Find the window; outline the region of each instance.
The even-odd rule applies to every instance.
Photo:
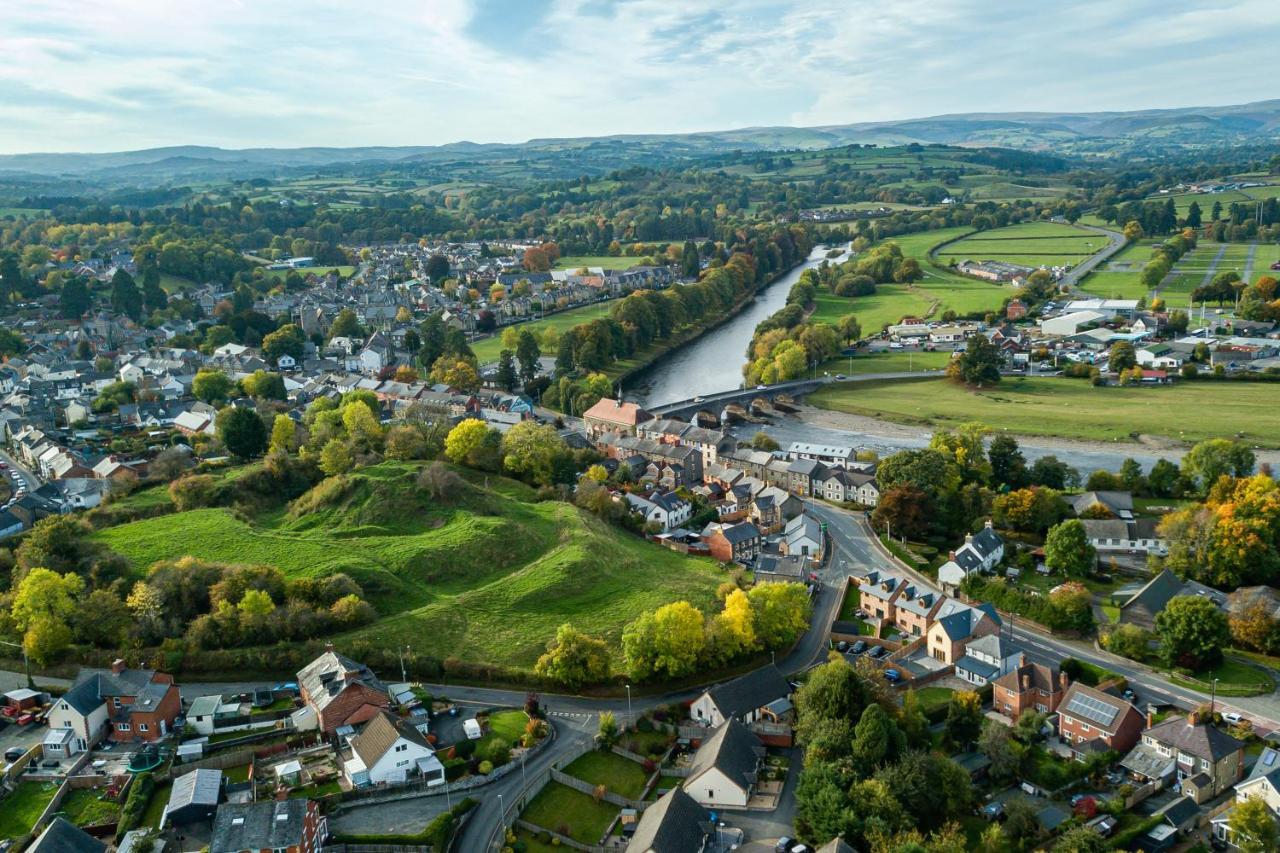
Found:
[[[130,724],[126,723],[117,723],[116,727],[118,731],[125,732],[130,731]]]
[[[144,732],[149,732],[149,725],[145,723],[139,724],[139,731]]]
[[[121,705],[119,697],[112,697],[113,707],[118,709]]]
[[[713,789],[708,789],[707,797],[710,801],[715,799],[715,793]]]

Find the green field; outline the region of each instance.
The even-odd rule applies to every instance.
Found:
[[[521,328],[526,328],[536,335],[547,329],[553,329],[559,333],[578,324],[608,316],[616,299],[585,305],[549,315],[541,319],[527,321],[516,325]],[[502,348],[501,339],[501,329],[499,333],[471,344],[472,349],[481,364],[497,361]]]
[[[310,267],[301,268],[296,270],[300,275],[305,276],[312,274],[319,276],[323,276],[334,270],[344,277],[350,276],[357,267],[349,265],[318,265]],[[289,269],[267,269],[263,271],[266,276],[282,280],[291,272],[296,271]]]
[[[19,782],[14,792],[5,798],[0,809],[0,839],[16,839],[31,831],[36,821],[51,802],[58,789],[58,785],[53,783],[24,782]]]
[[[645,258],[634,256],[567,256],[559,259],[554,266],[556,270],[575,270],[585,267],[600,267],[617,270],[626,269],[640,264]]]
[[[1106,247],[1108,241],[1104,236],[1067,225],[1049,222],[1029,222],[977,233],[941,248],[935,255],[937,262],[947,264],[967,259],[980,260],[999,260],[1033,267],[1075,264]]]
[[[244,521],[226,509],[201,509],[133,522],[99,531],[93,535],[126,557],[139,575],[156,561],[190,555],[213,561],[274,565],[290,576],[348,573],[361,584],[382,618],[358,633],[387,642],[411,642],[420,653],[527,669],[532,666],[559,625],[566,622],[607,639],[616,652],[623,627],[640,612],[683,597],[706,609],[715,605],[714,590],[725,576],[711,559],[686,557],[625,533],[561,501],[534,502],[532,489],[501,477],[482,478],[451,506],[433,502],[414,486],[418,465],[387,462],[323,484],[295,503],[293,511],[279,510]]]
[[[819,371],[834,374],[854,375],[876,373],[941,370],[945,368],[951,359],[952,353],[942,351],[930,352],[910,350],[897,351],[862,352],[851,357],[836,357],[819,366]]]
[[[631,799],[638,799],[643,792],[648,777],[640,763],[621,756],[609,751],[592,751],[583,755],[564,768],[565,773],[594,785],[604,784],[609,791]]]
[[[809,395],[808,402],[820,407],[900,422],[952,427],[972,420],[1011,433],[1110,441],[1130,440],[1132,434],[1160,435],[1191,442],[1228,435],[1232,429],[1249,442],[1264,447],[1280,447],[1280,386],[1261,383],[1187,383],[1161,387],[1095,388],[1086,381],[1047,377],[1007,378],[994,388],[974,391],[941,379],[832,385]]]

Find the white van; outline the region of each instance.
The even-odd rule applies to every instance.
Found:
[[[464,731],[468,739],[472,740],[476,740],[481,738],[483,734],[480,722],[473,718],[464,721]]]

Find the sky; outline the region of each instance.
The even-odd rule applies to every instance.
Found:
[[[1280,3],[1275,0],[1088,0],[418,0],[9,0],[0,22],[0,153],[124,150],[182,144],[251,147],[430,145],[457,141],[516,142],[532,138],[680,132],[771,125],[817,125],[900,119],[959,112],[1120,110],[1241,103],[1280,96],[1268,67],[1280,38]]]

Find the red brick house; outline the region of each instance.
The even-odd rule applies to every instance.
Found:
[[[761,535],[755,525],[749,522],[741,522],[736,524],[723,525],[706,537],[704,541],[713,557],[718,560],[725,563],[737,561],[745,562],[753,559],[759,555],[761,546]]]
[[[1083,760],[1092,754],[1109,750],[1125,753],[1137,743],[1145,727],[1145,717],[1130,702],[1089,686],[1076,682],[1068,688],[1059,707],[1059,737],[1070,746],[1077,760]]]
[[[1050,714],[1056,712],[1069,685],[1069,678],[1056,668],[1039,664],[1025,663],[993,681],[993,709],[1016,721],[1024,711],[1029,710]]]
[[[302,699],[315,714],[318,728],[327,735],[343,725],[356,725],[366,722],[390,705],[390,697],[386,687],[367,666],[336,653],[330,643],[324,653],[298,672],[297,677]]]
[[[123,660],[116,660],[110,669],[81,669],[71,689],[50,709],[50,728],[71,729],[80,740],[71,753],[88,748],[104,727],[116,742],[146,741],[155,742],[172,732],[174,720],[182,714],[180,692],[171,674],[145,669],[129,669]]]

